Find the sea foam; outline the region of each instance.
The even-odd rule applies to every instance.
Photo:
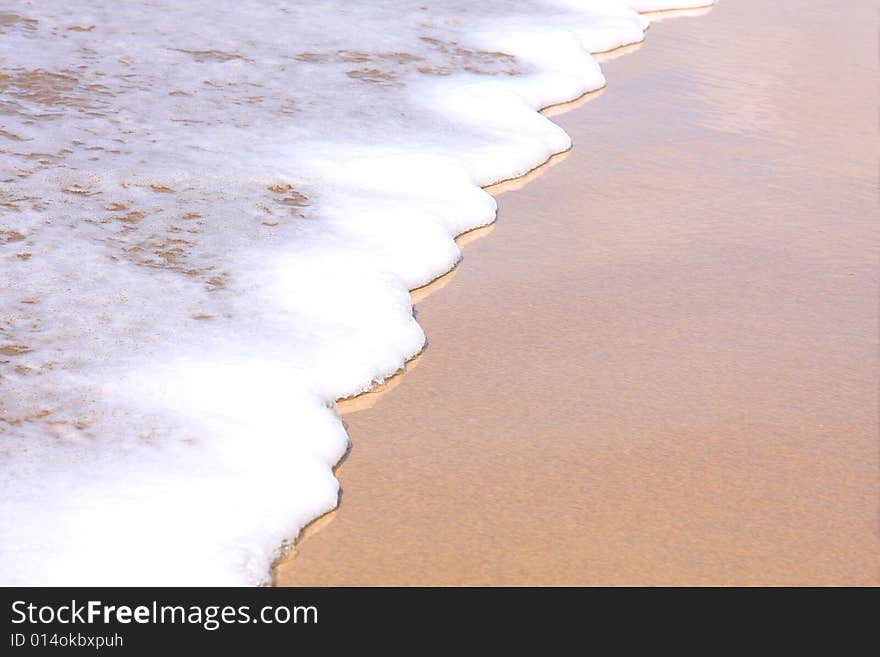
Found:
[[[453,237],[495,220],[495,202],[480,186],[520,175],[571,145],[565,132],[535,111],[605,85],[592,53],[640,41],[648,21],[636,12],[710,4],[710,0],[381,1],[312,3],[275,0],[121,2],[70,0],[62,3],[23,2],[0,16],[0,440],[0,581],[4,584],[241,584],[266,582],[281,544],[337,503],[338,486],[331,469],[348,447],[333,401],[362,392],[396,371],[425,345],[407,292],[448,271],[461,257]]]

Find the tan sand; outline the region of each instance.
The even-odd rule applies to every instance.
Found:
[[[878,304],[876,12],[869,2],[723,1],[709,15],[655,24],[641,50],[604,64],[610,88],[586,106],[555,118],[576,140],[573,152],[518,191],[499,195],[499,219],[491,235],[465,246],[465,260],[441,290],[419,300],[416,312],[429,338],[428,350],[384,391],[341,405],[354,448],[338,472],[344,491],[340,509],[315,524],[275,575],[285,585],[631,584],[879,584],[880,573],[880,449],[878,445]]]

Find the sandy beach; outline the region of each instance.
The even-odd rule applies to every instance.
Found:
[[[428,349],[378,392],[339,405],[353,446],[337,472],[343,490],[339,508],[312,525],[274,574],[279,585],[880,585],[880,450],[878,446],[878,277],[876,169],[876,9],[866,1],[833,8],[816,3],[725,0],[703,16],[656,22],[644,45],[602,64],[610,86],[554,119],[574,138],[574,149],[522,183],[498,187],[498,223],[470,237],[459,268],[417,296],[416,317],[428,335]]]

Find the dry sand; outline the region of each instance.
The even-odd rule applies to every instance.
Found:
[[[430,345],[409,370],[379,392],[341,405],[354,448],[337,472],[344,490],[340,509],[314,524],[276,572],[277,583],[290,585],[633,584],[880,584],[880,449],[878,445],[877,15],[872,2],[836,5],[798,0],[723,0],[707,16],[661,22],[653,27],[643,48],[604,64],[610,87],[583,107],[555,118],[576,140],[573,151],[515,193],[499,193],[500,214],[491,236],[466,245],[464,263],[416,306]]]

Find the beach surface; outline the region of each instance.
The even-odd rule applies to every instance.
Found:
[[[876,10],[872,2],[849,3],[845,9],[814,2],[727,0],[701,17],[656,22],[644,45],[602,64],[610,87],[555,119],[574,139],[574,148],[525,182],[497,186],[498,222],[468,240],[459,268],[416,296],[417,318],[428,336],[428,349],[379,391],[339,404],[353,447],[337,472],[343,491],[339,508],[312,524],[274,573],[279,585],[880,585],[880,449],[878,445],[878,304]]]

